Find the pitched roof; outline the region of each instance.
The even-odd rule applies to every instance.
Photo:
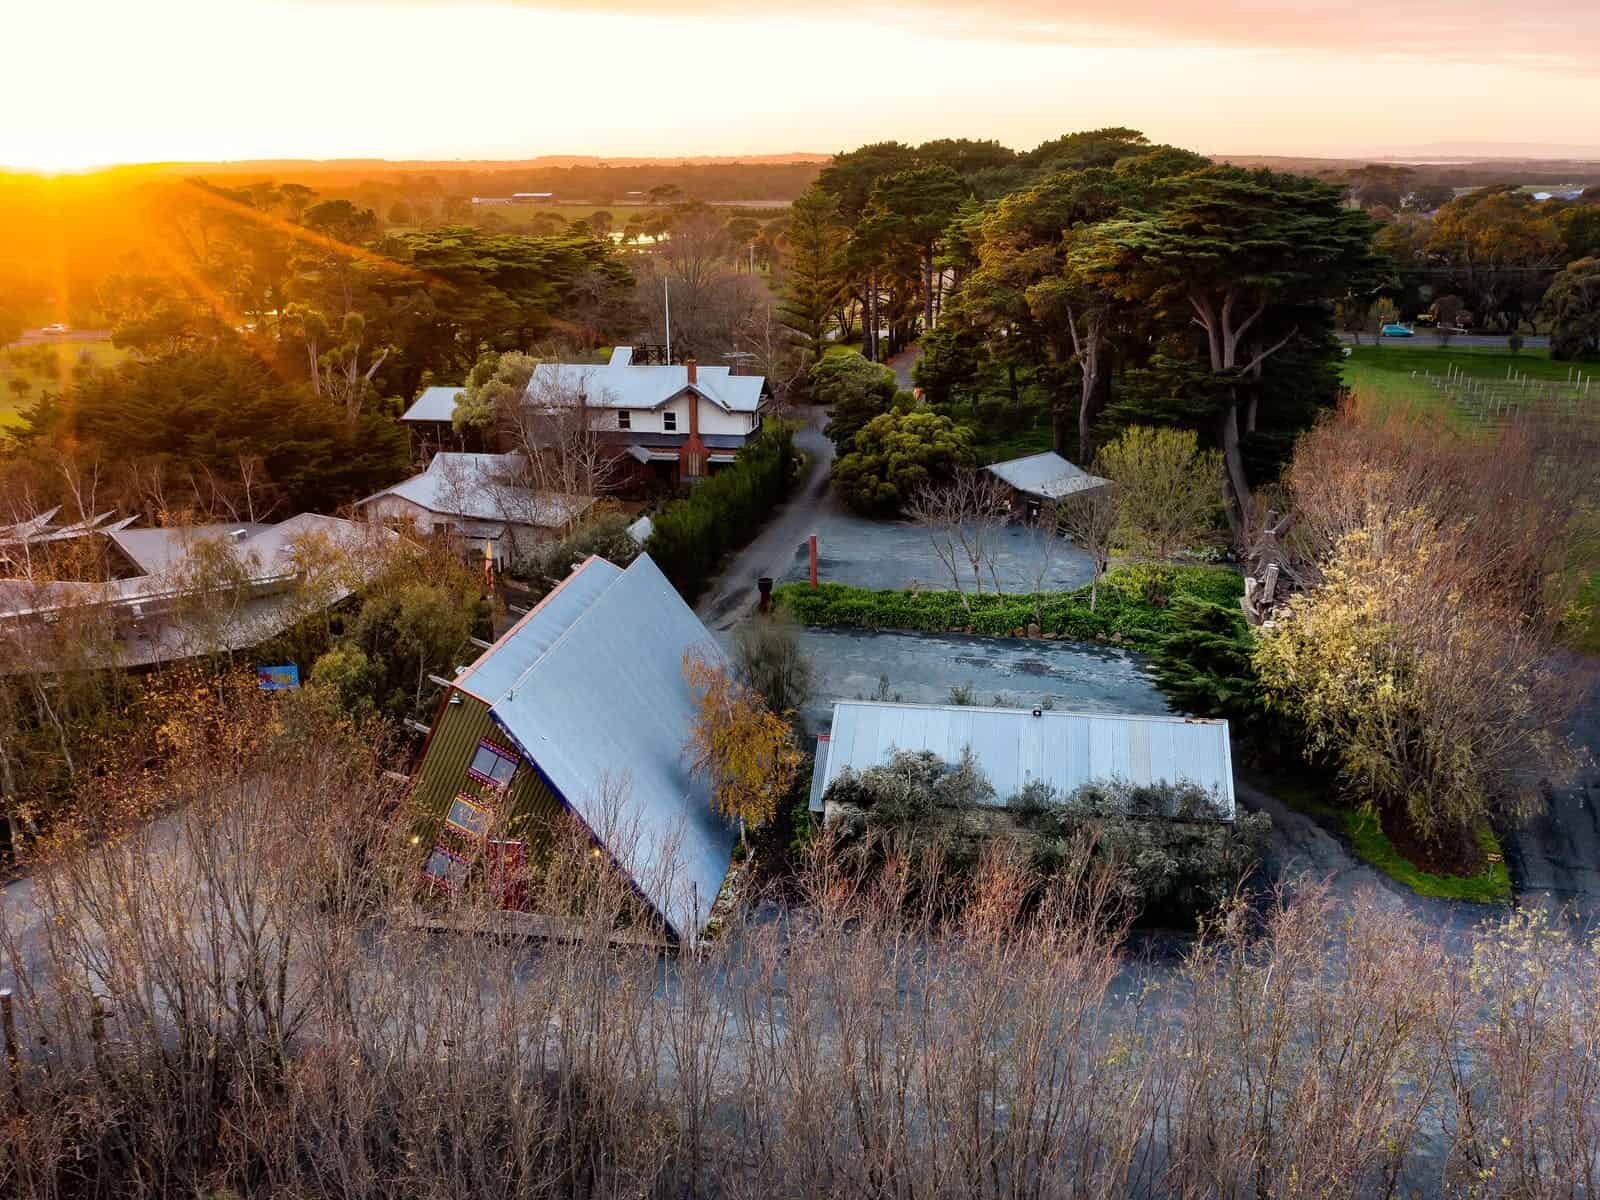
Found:
[[[947,762],[957,761],[968,747],[995,791],[994,805],[1002,805],[1031,781],[1047,782],[1063,797],[1085,783],[1115,777],[1137,785],[1186,781],[1201,785],[1218,797],[1218,819],[1234,819],[1234,791],[1227,721],[1192,718],[1030,710],[849,701],[836,704],[825,757],[819,750],[820,786],[814,779],[812,807],[846,768],[859,771],[884,764],[897,751],[931,751]]]
[[[433,386],[425,389],[399,419],[403,421],[448,422],[452,420],[456,401],[464,389],[458,386]]]
[[[265,524],[247,523],[220,523],[190,526],[147,528],[124,528],[110,533],[111,539],[129,560],[146,574],[158,574],[176,567],[186,559],[190,551],[198,542],[226,538],[236,531],[244,531],[246,538],[268,528]]]
[[[555,791],[606,847],[678,938],[694,933],[704,926],[730,864],[734,833],[712,810],[709,781],[692,775],[684,749],[695,720],[696,704],[681,670],[686,652],[720,656],[713,638],[648,556],[642,555],[624,571],[601,559],[590,559],[457,680],[454,686],[489,703],[491,717]]]
[[[471,519],[556,528],[578,517],[593,504],[592,498],[561,496],[535,492],[512,481],[523,460],[519,454],[440,452],[431,460],[426,470],[358,502],[358,508],[384,496],[394,495],[434,513]]]
[[[537,404],[541,398],[580,394],[593,406],[641,410],[661,407],[690,387],[686,365],[635,365],[619,362],[620,348],[607,365],[543,363],[536,367],[527,387],[528,402]],[[694,390],[726,411],[755,413],[760,407],[765,377],[753,375],[733,375],[728,366],[698,366]]]
[[[590,556],[504,634],[453,682],[457,688],[491,706],[505,695],[518,678],[539,659],[605,589],[622,575],[622,569],[602,558]]]
[[[1046,499],[1055,500],[1067,495],[1105,485],[1109,481],[1090,475],[1055,452],[1042,452],[1036,454],[990,465],[986,469],[1020,492]]]

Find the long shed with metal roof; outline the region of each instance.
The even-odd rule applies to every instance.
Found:
[[[896,751],[930,751],[948,763],[958,761],[968,749],[995,791],[992,804],[1002,806],[1031,783],[1043,782],[1065,797],[1084,784],[1115,778],[1137,785],[1186,782],[1199,785],[1215,797],[1215,819],[1232,821],[1236,808],[1227,721],[1212,719],[942,705],[848,701],[835,704],[830,734],[819,741],[810,808],[822,812],[827,789],[847,771],[859,772],[887,763]]]

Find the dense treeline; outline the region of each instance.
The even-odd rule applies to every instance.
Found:
[[[1411,204],[1386,204],[1388,193],[1357,189],[1356,196],[1384,223],[1376,241],[1394,265],[1394,274],[1380,293],[1352,305],[1343,315],[1350,331],[1370,331],[1374,305],[1387,300],[1392,314],[1437,326],[1444,332],[1462,328],[1506,334],[1550,333],[1555,358],[1582,359],[1597,355],[1592,339],[1598,300],[1574,288],[1574,276],[1584,275],[1583,261],[1600,257],[1600,188],[1591,187],[1576,199],[1536,199],[1533,193],[1509,183],[1470,191],[1432,206],[1413,192],[1404,193]]]
[[[789,235],[797,250],[783,315],[815,364],[832,341],[860,341],[865,358],[882,360],[921,334],[923,356],[915,376],[927,402],[942,415],[977,428],[987,450],[1043,411],[1054,449],[1086,463],[1109,433],[1138,422],[1194,427],[1224,454],[1234,530],[1245,527],[1253,484],[1275,474],[1294,439],[1338,394],[1335,304],[1381,287],[1385,267],[1372,242],[1377,223],[1345,204],[1343,187],[1300,176],[1217,165],[1187,150],[1153,145],[1138,131],[1116,128],[1067,135],[1022,154],[988,142],[881,143],[838,156],[796,206]]]

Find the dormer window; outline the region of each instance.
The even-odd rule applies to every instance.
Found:
[[[668,410],[663,413],[663,429],[667,432],[675,432],[677,429],[677,415],[675,411]]]

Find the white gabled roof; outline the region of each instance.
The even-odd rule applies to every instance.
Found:
[[[403,421],[432,422],[451,422],[458,397],[465,390],[458,386],[433,386],[425,389],[399,419]]]
[[[1045,499],[1056,500],[1076,492],[1089,490],[1105,485],[1107,481],[1089,474],[1054,452],[1040,453],[990,465],[985,469],[1019,491]]]
[[[551,528],[560,527],[580,515],[593,503],[592,498],[539,494],[513,482],[523,459],[517,454],[442,452],[435,455],[424,472],[357,502],[360,508],[384,496],[396,496],[439,515]]]
[[[930,751],[948,763],[958,762],[968,747],[995,791],[994,804],[1003,805],[1032,781],[1048,782],[1062,798],[1088,782],[1116,778],[1137,785],[1186,781],[1202,786],[1218,798],[1217,820],[1233,821],[1235,806],[1228,724],[1225,720],[1133,715],[996,708],[851,701],[836,703],[825,757],[818,751],[819,780],[813,780],[813,806],[846,768],[859,772],[883,764],[897,751]]]
[[[616,349],[607,365],[543,363],[536,366],[526,392],[530,403],[582,395],[591,406],[645,410],[661,407],[690,387],[687,366],[636,365],[623,361],[625,347]],[[756,413],[760,408],[764,376],[732,374],[728,366],[698,366],[694,390],[710,402],[730,412]]]

